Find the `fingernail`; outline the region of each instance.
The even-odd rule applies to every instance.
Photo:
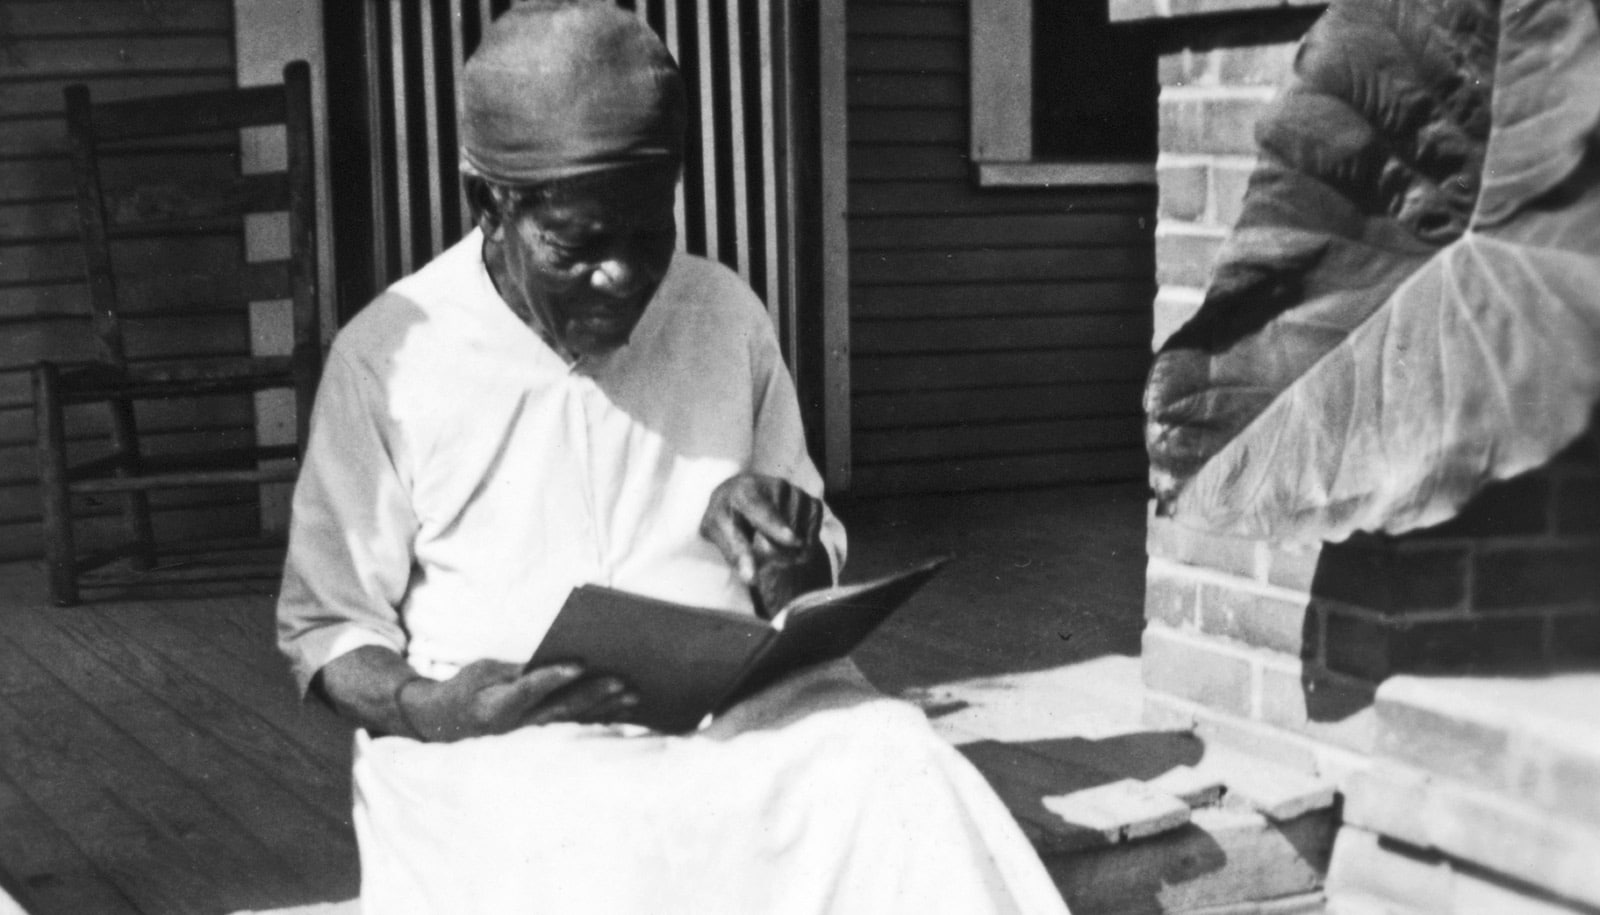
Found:
[[[755,575],[755,568],[753,560],[745,558],[739,562],[738,574],[744,583],[749,584],[754,581]]]
[[[566,664],[560,666],[557,670],[560,675],[566,677],[578,677],[582,672],[582,666],[575,664]]]

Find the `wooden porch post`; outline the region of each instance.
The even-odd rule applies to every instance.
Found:
[[[821,202],[822,310],[824,474],[829,491],[840,492],[849,489],[851,472],[850,343],[847,140],[846,92],[846,51],[847,37],[845,0],[819,0],[819,121]]]

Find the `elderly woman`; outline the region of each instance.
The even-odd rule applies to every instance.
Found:
[[[625,723],[635,699],[626,685],[567,664],[522,671],[572,586],[593,582],[668,599],[751,612],[833,579],[844,559],[844,530],[821,500],[822,483],[805,450],[795,396],[762,305],[731,271],[676,250],[673,202],[685,135],[682,79],[666,50],[637,19],[604,3],[529,0],[498,19],[465,69],[461,110],[462,162],[479,229],[377,299],[340,333],[329,358],[293,508],[290,551],[279,605],[280,641],[302,686],[358,724],[354,776],[363,901],[370,913],[639,912],[1064,912],[1033,850],[983,780],[912,708],[880,696],[848,664],[817,668],[766,690],[690,736],[662,736]]]

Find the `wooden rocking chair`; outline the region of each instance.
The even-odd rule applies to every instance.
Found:
[[[60,606],[78,601],[80,586],[159,581],[173,551],[195,545],[157,544],[148,495],[156,490],[291,482],[296,476],[321,363],[318,317],[316,209],[309,67],[300,60],[285,67],[283,85],[94,104],[83,84],[65,90],[81,234],[97,356],[91,364],[71,366],[42,363],[35,368],[34,387],[44,538],[51,599]],[[181,312],[162,297],[179,298],[178,289],[158,284],[134,296],[112,265],[127,274],[127,257],[113,258],[114,240],[180,234],[241,233],[245,214],[288,210],[289,258],[281,261],[251,263],[208,287],[238,308],[250,301],[290,299],[293,313],[292,356],[148,359],[128,354],[122,332],[142,314]],[[244,398],[274,387],[293,390],[296,436],[294,444],[236,449],[203,448],[204,453],[150,456],[142,446],[134,406],[139,401],[231,394]],[[171,182],[115,188],[102,178],[102,154],[162,137],[193,136],[277,124],[286,130],[287,167],[283,172],[211,178],[173,174]],[[109,412],[110,453],[90,460],[69,461],[66,407],[97,403]],[[125,541],[90,555],[79,555],[74,528],[86,503],[110,498],[120,502]],[[120,576],[107,569],[119,560],[128,560]]]

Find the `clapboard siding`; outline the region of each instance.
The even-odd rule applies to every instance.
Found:
[[[869,356],[992,350],[1009,351],[1030,348],[1058,348],[1144,345],[1149,341],[1140,335],[1147,330],[1143,323],[1126,315],[1112,313],[1104,314],[1027,316],[1023,317],[902,319],[879,321],[857,321],[854,325],[853,351],[859,356]]]
[[[1117,416],[1129,400],[1137,401],[1143,389],[1142,379],[1124,382],[1099,381],[1076,384],[1010,386],[984,389],[894,392],[880,394],[864,393],[853,398],[853,415],[857,432],[883,429],[900,430],[922,427],[959,427],[1011,421],[1042,421],[1076,417]]]
[[[853,288],[851,301],[853,321],[887,318],[937,317],[994,317],[1009,315],[1110,312],[1135,321],[1147,320],[1136,312],[1135,306],[1148,307],[1151,293],[1147,287],[1122,281],[1102,281],[1063,281],[1028,283],[1009,281],[956,284],[909,283],[902,285],[866,286]]]
[[[969,138],[968,17],[966,0],[850,1],[847,46],[853,489],[861,495],[989,488],[1142,477],[1145,472],[1140,395],[1149,358],[1150,306],[1154,292],[1154,190],[1123,187],[979,191],[974,185],[967,153]]]
[[[82,81],[98,101],[230,88],[236,84],[232,0],[5,0],[0,5],[0,559],[34,556],[41,552],[29,367],[43,358],[78,363],[94,357],[63,112],[63,89]],[[137,274],[127,285],[135,315],[126,322],[127,344],[135,359],[242,354],[250,350],[248,313],[238,287],[244,271],[242,226],[217,232],[121,240],[112,247],[117,270]],[[253,411],[248,397],[213,397],[139,405],[136,412],[150,452],[161,453],[199,440],[224,449],[246,444],[253,434]],[[149,140],[107,156],[102,166],[110,187],[141,177],[170,181],[176,175],[202,180],[237,174],[238,138],[228,132],[174,140]],[[157,530],[191,537],[249,533],[257,523],[253,487],[207,493],[165,492],[155,499]],[[90,456],[105,452],[108,419],[94,407],[73,407],[66,416],[73,451]],[[116,520],[109,516],[91,523],[84,539],[89,546],[102,542]],[[111,511],[111,506],[82,506],[94,513]]]

